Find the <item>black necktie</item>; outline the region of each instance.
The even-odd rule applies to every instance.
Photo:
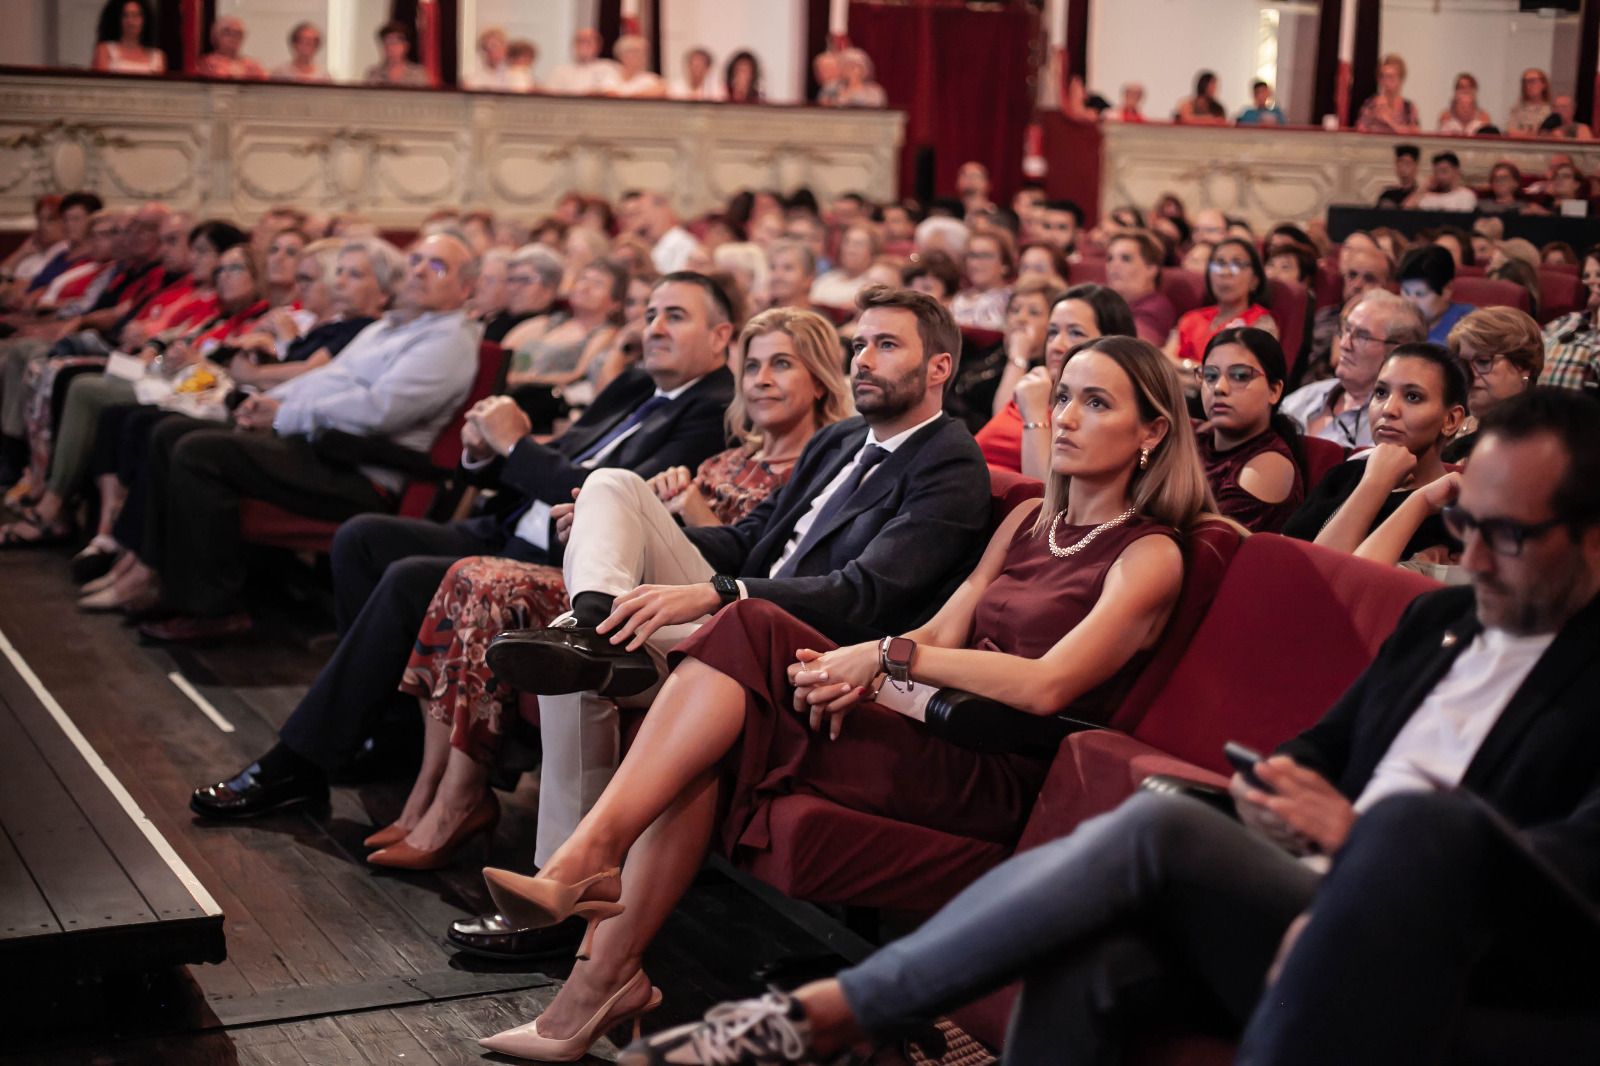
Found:
[[[877,444],[869,443],[858,455],[845,478],[830,497],[809,527],[806,533],[777,576],[782,577],[792,576],[797,562],[813,545],[835,516],[845,508],[860,486],[868,471],[889,457],[891,453]]]
[[[659,393],[649,398],[620,423],[577,456],[574,461],[580,463],[591,459],[600,454],[624,433],[643,422],[650,414],[671,402],[669,398]]]

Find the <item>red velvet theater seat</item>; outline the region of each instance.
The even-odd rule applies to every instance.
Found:
[[[1277,326],[1288,369],[1292,372],[1301,354],[1301,349],[1305,336],[1308,301],[1306,288],[1298,283],[1269,279],[1269,292],[1267,305]]]
[[[1208,612],[1162,686],[1145,707],[1114,717],[1116,728],[1074,734],[1065,740],[1018,844],[1019,851],[1068,834],[1085,819],[1115,808],[1149,775],[1163,773],[1225,785],[1229,771],[1221,747],[1230,739],[1267,752],[1315,722],[1368,664],[1408,604],[1438,584],[1417,575],[1272,534],[1257,534],[1244,541],[1230,564]],[[1147,1047],[1133,1061],[1170,1066],[1230,1061],[1220,1042],[1174,1038]],[[1001,991],[957,1013],[961,1025],[994,1048],[1000,1046],[1015,989]]]
[[[1479,307],[1508,306],[1527,313],[1531,313],[1532,303],[1528,291],[1521,286],[1511,282],[1483,277],[1458,276],[1453,283],[1451,293],[1453,300]]]
[[[340,523],[300,515],[262,500],[243,499],[240,506],[241,534],[246,543],[313,553],[327,553]],[[504,353],[498,344],[484,340],[480,345],[478,369],[471,390],[452,420],[440,434],[429,453],[432,465],[442,471],[453,470],[458,464],[461,453],[461,436],[465,412],[480,400],[491,394],[504,362]],[[401,517],[426,518],[438,487],[436,483],[424,480],[413,480],[407,484],[396,511]]]
[[[1302,436],[1301,442],[1306,464],[1304,483],[1307,494],[1317,485],[1326,474],[1348,458],[1348,451],[1337,443],[1318,437]]]
[[[1206,300],[1206,289],[1205,278],[1196,272],[1178,268],[1163,268],[1160,277],[1160,289],[1172,304],[1176,312],[1180,316],[1205,304]]]

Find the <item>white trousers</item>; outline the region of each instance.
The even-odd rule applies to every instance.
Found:
[[[564,557],[564,579],[570,597],[584,591],[620,596],[642,584],[691,584],[710,581],[714,571],[642,479],[630,471],[606,468],[590,474],[582,487]],[[610,782],[620,759],[618,703],[592,692],[540,697],[540,724],[543,754],[535,862],[541,867],[570,835]],[[664,628],[652,635],[646,646],[665,673],[665,655],[696,631],[705,619]],[[629,707],[648,707],[659,686],[622,702]]]

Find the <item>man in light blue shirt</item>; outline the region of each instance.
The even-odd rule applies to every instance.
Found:
[[[463,310],[477,274],[477,259],[461,236],[444,232],[427,238],[414,247],[393,310],[358,334],[334,361],[246,400],[234,413],[235,427],[189,433],[168,454],[153,450],[150,462],[151,513],[140,557],[162,577],[162,601],[178,615],[140,627],[146,637],[168,641],[193,640],[246,633],[252,625],[239,600],[245,577],[237,516],[240,499],[257,498],[309,517],[338,522],[359,513],[392,509],[403,480],[397,471],[340,464],[321,457],[311,440],[323,430],[337,430],[425,452],[467,397],[477,370],[478,333]]]
[[[1236,125],[1249,125],[1282,126],[1288,123],[1285,115],[1272,99],[1272,88],[1265,81],[1257,80],[1252,85],[1253,105],[1240,113],[1235,120]]]

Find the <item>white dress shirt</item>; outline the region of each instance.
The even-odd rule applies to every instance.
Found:
[[[692,254],[700,247],[699,243],[687,230],[680,226],[673,226],[654,245],[651,252],[652,262],[658,272],[662,274],[667,274],[685,270]]]
[[[620,67],[614,60],[596,59],[588,62],[563,65],[555,69],[544,87],[548,92],[575,95],[595,95],[607,92],[616,86],[621,80]]]
[[[1310,420],[1328,412],[1330,395],[1341,385],[1336,378],[1328,378],[1302,386],[1284,399],[1279,408],[1282,413],[1297,423],[1302,432],[1336,443],[1345,448],[1364,448],[1373,446],[1370,421],[1367,416],[1367,405],[1363,404],[1333,415],[1330,420],[1315,433],[1309,433],[1307,427]]]

